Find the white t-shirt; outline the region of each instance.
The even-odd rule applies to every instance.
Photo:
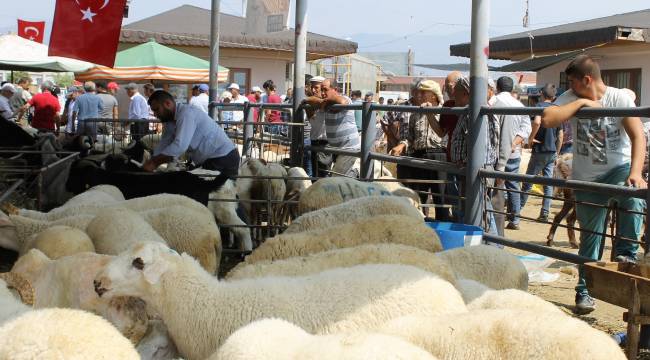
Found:
[[[232,120],[236,122],[240,122],[243,121],[244,117],[244,111],[232,111],[233,116]],[[240,94],[237,99],[232,98],[231,103],[240,103],[242,104],[248,102],[250,101],[244,96]]]
[[[574,157],[572,178],[578,180],[593,181],[613,169],[631,161],[631,141],[623,126],[622,117],[604,117],[592,119],[575,117],[570,119],[574,137],[573,152]],[[635,103],[625,92],[617,88],[607,87],[606,91],[600,102],[604,108],[620,108],[635,107]],[[555,100],[555,105],[564,105],[579,99],[570,89]]]
[[[190,105],[192,105],[198,107],[206,113],[210,112],[209,111],[209,98],[208,94],[204,93],[201,93],[197,96],[192,97],[190,101]]]

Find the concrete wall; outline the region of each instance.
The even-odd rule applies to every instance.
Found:
[[[650,50],[632,51],[624,51],[619,48],[607,48],[603,49],[597,49],[587,52],[595,58],[596,58],[600,65],[602,70],[630,69],[641,68],[641,94],[636,94],[640,99],[640,105],[645,106],[650,105]],[[552,83],[558,85],[560,80],[560,73],[562,73],[570,61],[565,61],[542,70],[537,73],[537,86],[542,86],[547,83]]]

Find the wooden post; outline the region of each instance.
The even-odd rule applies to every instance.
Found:
[[[628,359],[635,360],[637,357],[639,338],[639,330],[638,317],[640,314],[640,300],[637,283],[637,279],[630,279],[630,287],[632,295],[629,302],[627,321],[628,322],[627,329],[627,338],[626,351]]]

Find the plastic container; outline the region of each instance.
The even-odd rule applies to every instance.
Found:
[[[467,246],[471,246],[480,245],[482,242],[483,229],[479,227],[475,226],[458,223],[445,222],[427,221],[426,224],[437,232],[444,250],[445,250]]]

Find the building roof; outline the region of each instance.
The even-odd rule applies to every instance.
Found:
[[[638,11],[550,27],[498,37],[490,39],[490,58],[511,60],[514,54],[530,52],[531,42],[529,34],[533,37],[532,42],[533,52],[544,52],[560,50],[568,50],[581,49],[593,46],[610,43],[621,40],[650,42],[650,37],[647,29],[650,28],[650,9]],[[450,52],[452,56],[469,57],[470,43],[450,45]]]
[[[176,8],[129,24],[122,27],[120,42],[127,43],[143,43],[154,38],[159,44],[182,46],[209,47],[210,10],[190,5],[183,5]],[[250,35],[245,33],[245,18],[237,16],[221,13],[220,20],[220,48],[239,48],[293,52],[295,31],[291,29],[271,33]],[[307,40],[307,51],[310,59],[355,53],[357,49],[357,43],[314,33],[308,33]]]
[[[418,76],[417,76],[388,76],[386,80],[382,82],[385,85],[409,85],[413,84],[416,80],[420,80],[424,79],[429,80],[434,80],[440,84],[444,84],[445,77]]]

